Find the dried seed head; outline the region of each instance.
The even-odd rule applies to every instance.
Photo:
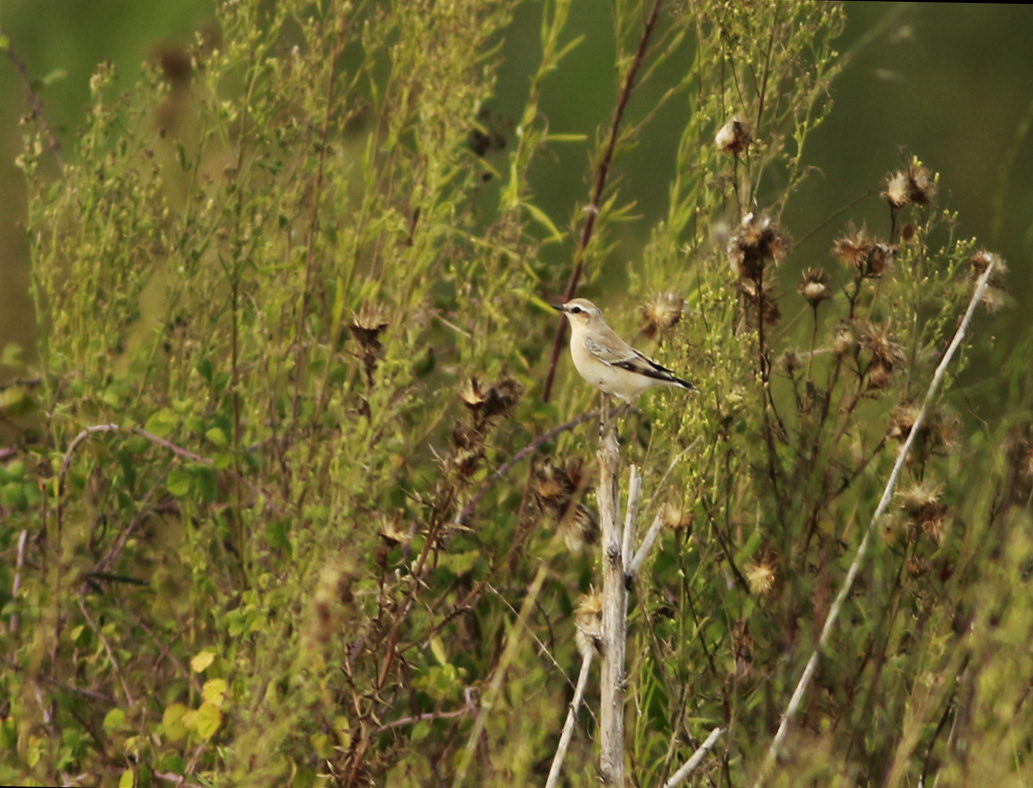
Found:
[[[485,400],[485,395],[476,377],[470,377],[461,386],[459,390],[459,397],[467,407],[473,411],[478,411],[483,407]]]
[[[905,569],[911,578],[916,579],[927,573],[930,567],[928,559],[923,556],[918,556],[913,554],[908,556],[905,562]]]
[[[737,156],[745,152],[748,148],[752,141],[752,132],[749,124],[737,115],[724,124],[715,136],[715,145],[717,149]]]
[[[882,193],[882,197],[887,200],[892,208],[897,209],[902,208],[910,204],[911,200],[909,193],[908,181],[906,173],[899,171],[888,176],[885,183],[885,188]]]
[[[602,595],[593,588],[586,594],[581,596],[580,602],[573,615],[575,625],[577,629],[577,641],[580,652],[586,654],[595,647],[602,637]]]
[[[905,405],[898,408],[895,412],[891,420],[887,436],[900,442],[905,441],[913,428],[919,411],[918,407],[914,405]]]
[[[834,352],[837,356],[841,356],[856,345],[857,340],[853,324],[849,321],[845,320],[841,320],[836,327],[833,339],[833,348]]]
[[[644,320],[642,331],[647,337],[651,338],[668,333],[681,320],[685,302],[682,298],[671,293],[658,293],[644,304],[640,306],[640,312]]]
[[[692,511],[688,511],[680,504],[670,503],[666,503],[661,506],[660,513],[661,519],[665,527],[675,531],[685,530],[690,528],[694,520],[694,515]]]
[[[877,324],[867,323],[861,338],[861,344],[871,355],[873,363],[883,366],[890,372],[904,363],[906,358],[901,347],[893,339],[888,323]]]
[[[460,479],[469,479],[477,470],[484,455],[484,450],[483,436],[476,428],[459,425],[453,430],[452,437],[453,448],[450,458],[450,464]]]
[[[974,276],[977,278],[983,274],[992,263],[994,268],[990,278],[991,282],[999,284],[1007,273],[1007,266],[1004,260],[998,255],[983,249],[973,252],[968,261],[972,267]]]
[[[915,160],[909,165],[906,175],[908,196],[912,202],[918,205],[926,205],[931,203],[935,197],[937,186],[936,178],[932,176],[929,170]]]
[[[351,332],[364,350],[375,352],[381,349],[379,335],[387,328],[389,324],[386,318],[386,311],[381,305],[370,302],[366,302],[354,316],[349,326]]]
[[[408,544],[411,540],[412,536],[410,532],[401,528],[400,523],[404,514],[403,510],[398,509],[390,520],[385,518],[382,522],[378,535],[389,546],[393,546],[401,544]]]
[[[597,544],[600,537],[600,528],[596,517],[583,503],[579,503],[570,510],[560,523],[560,529],[568,549],[574,552],[580,552],[586,545],[591,546]]]
[[[922,532],[938,546],[941,542],[947,518],[947,507],[939,500],[942,490],[927,481],[915,484],[900,495],[900,508],[908,518],[911,529],[914,533]]]
[[[828,275],[823,269],[815,268],[808,268],[803,272],[801,284],[798,289],[801,294],[814,309],[822,302],[831,297],[831,291],[828,285]]]
[[[776,577],[774,562],[769,560],[763,560],[756,562],[750,562],[746,567],[746,579],[751,592],[756,595],[765,595],[770,591],[774,584]]]
[[[743,218],[739,230],[729,241],[727,253],[733,272],[744,279],[759,280],[767,262],[778,264],[783,260],[788,250],[788,239],[779,226],[766,216],[757,217],[751,212]]]
[[[867,234],[866,229],[862,227],[835,241],[831,253],[840,259],[844,264],[855,268],[862,277],[878,277],[890,269],[898,251],[896,246],[873,240]]]
[[[492,418],[498,415],[508,416],[516,405],[523,393],[523,388],[519,382],[512,378],[503,378],[490,388],[487,394],[484,406],[484,414],[486,418]]]
[[[856,230],[852,230],[845,236],[835,241],[832,250],[832,254],[837,257],[846,265],[861,269],[867,257],[872,242],[868,235],[865,227]]]
[[[876,360],[870,366],[867,372],[868,384],[868,388],[877,390],[885,388],[892,380],[893,369]]]

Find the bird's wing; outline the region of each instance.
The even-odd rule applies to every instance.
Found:
[[[677,384],[687,389],[696,390],[693,384],[680,378],[671,370],[654,361],[630,346],[610,329],[601,335],[599,340],[589,336],[583,340],[584,348],[599,361],[610,366],[619,367],[634,373],[665,382]]]

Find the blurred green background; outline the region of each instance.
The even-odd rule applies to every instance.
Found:
[[[961,237],[974,236],[1011,265],[1007,286],[1016,303],[995,317],[996,363],[1027,334],[1024,311],[1033,305],[1033,294],[1025,277],[1033,239],[1033,141],[1025,133],[1033,107],[1028,31],[1033,28],[1033,6],[1026,5],[846,2],[849,25],[838,46],[850,61],[832,88],[833,113],[812,138],[804,159],[815,170],[782,217],[796,242],[792,258],[797,266],[829,264],[828,249],[849,216],[883,232],[887,209],[878,195],[882,177],[915,155],[941,176],[939,205],[959,212]],[[22,144],[19,122],[31,109],[19,63],[37,94],[67,158],[74,158],[76,134],[88,101],[88,82],[97,64],[110,58],[117,66],[124,89],[131,89],[141,63],[163,45],[188,45],[213,16],[208,0],[178,0],[174,3],[135,0],[55,1],[47,3],[7,2],[0,8],[0,24],[10,47],[0,69],[0,281],[0,347],[16,341],[32,356],[34,317],[28,293],[28,250],[21,228],[26,212],[24,183],[13,162]],[[597,127],[608,123],[614,106],[616,79],[609,69],[614,45],[610,14],[598,0],[575,0],[567,38],[585,34],[585,39],[546,86],[542,108],[553,132],[586,134],[589,140],[557,147],[554,161],[539,167],[534,187],[539,203],[562,228],[577,222],[572,207],[587,194],[588,147]],[[615,266],[634,259],[666,204],[665,184],[686,108],[665,107],[645,144],[616,164],[625,196],[637,201],[640,219],[627,227],[616,252]],[[507,38],[491,118],[511,139],[532,68],[538,63],[541,3],[529,2],[520,7]],[[562,265],[573,249],[573,240],[542,250]],[[657,96],[648,86],[634,97],[639,113]],[[873,194],[845,215],[834,214],[869,190]],[[14,373],[0,366],[0,380]]]

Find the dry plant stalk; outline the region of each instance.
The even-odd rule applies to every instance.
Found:
[[[761,788],[784,744],[791,723],[815,673],[818,661],[845,601],[848,596],[867,555],[872,536],[880,519],[887,509],[910,451],[931,406],[948,367],[963,339],[976,309],[982,300],[994,268],[992,259],[979,278],[966,311],[948,347],[935,371],[919,411],[905,441],[901,447],[883,493],[836,598],[830,608],[816,647],[812,653],[787,706],[775,735],[769,747],[753,788]]]
[[[603,582],[601,694],[600,725],[600,771],[603,785],[624,787],[624,665],[625,659],[627,594],[623,561],[618,472],[619,461],[616,431],[611,428],[601,437],[598,452],[600,479],[597,493],[603,552]],[[637,508],[637,502],[629,502],[629,509]]]

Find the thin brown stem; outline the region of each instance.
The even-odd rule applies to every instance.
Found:
[[[610,167],[616,147],[622,120],[630,99],[636,77],[645,57],[649,42],[658,18],[662,0],[654,0],[652,7],[639,42],[635,57],[626,76],[611,124],[608,143],[599,165],[590,203],[586,209],[586,219],[575,255],[576,262],[564,292],[564,302],[572,298],[582,275],[586,251],[592,237]],[[566,319],[560,315],[550,357],[550,363],[543,389],[542,402],[550,401],[553,382],[566,330]]]

